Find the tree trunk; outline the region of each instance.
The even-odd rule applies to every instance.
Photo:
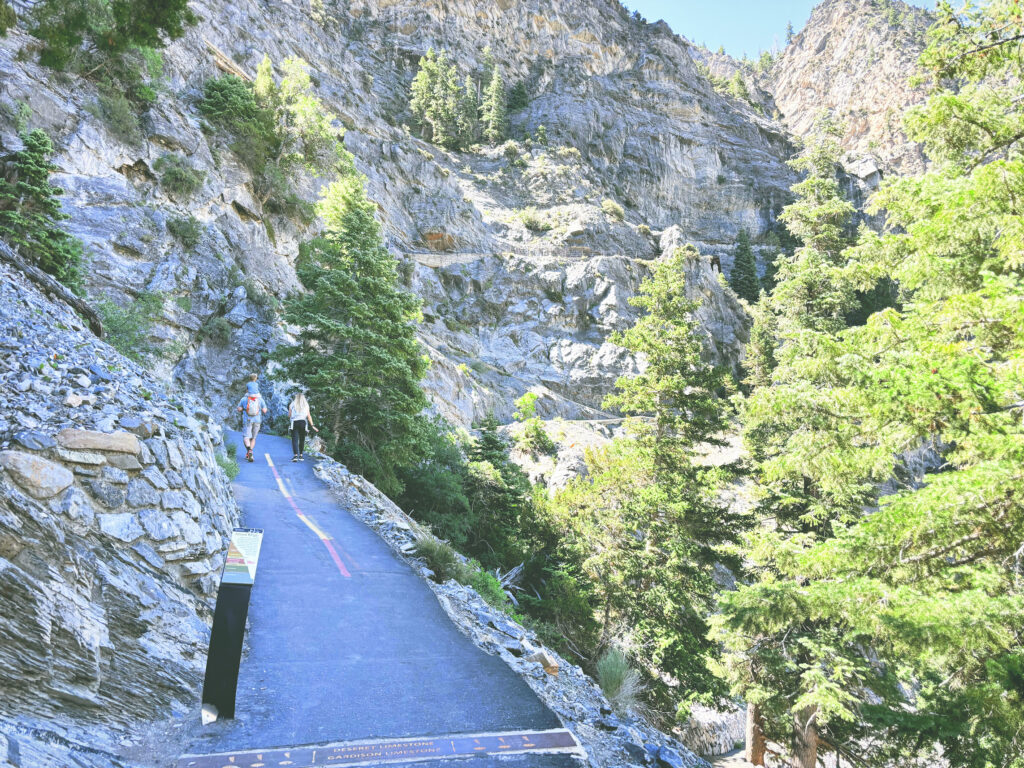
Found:
[[[765,766],[766,742],[763,727],[763,718],[758,707],[753,704],[748,704],[746,720],[745,749],[744,757],[747,762],[755,766]]]
[[[816,768],[817,761],[818,739],[816,724],[816,707],[810,706],[800,710],[795,716],[794,721],[791,768]]]

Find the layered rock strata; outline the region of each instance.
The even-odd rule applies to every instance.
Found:
[[[33,39],[16,29],[0,42],[0,152],[16,149],[18,119],[48,131],[58,147],[56,183],[66,189],[67,225],[90,249],[89,293],[127,304],[144,291],[161,293],[163,311],[149,334],[159,349],[147,366],[225,409],[248,371],[265,366],[269,349],[288,338],[278,323],[275,300],[298,288],[293,266],[299,242],[317,232],[313,225],[263,209],[250,174],[230,149],[230,142],[204,124],[196,106],[204,81],[220,74],[208,42],[251,74],[265,54],[276,62],[295,55],[309,62],[318,93],[348,128],[346,141],[367,181],[393,252],[405,261],[434,321],[422,334],[438,366],[427,387],[440,410],[464,423],[508,404],[528,386],[541,383],[552,391],[551,411],[570,417],[594,408],[615,380],[620,354],[605,346],[606,334],[624,319],[621,308],[644,272],[634,262],[659,256],[658,234],[672,226],[729,270],[734,237],[742,225],[756,236],[771,227],[794,177],[783,161],[791,149],[781,126],[717,94],[692,63],[690,45],[663,25],[638,23],[614,1],[538,0],[526,3],[325,2],[321,13],[295,3],[206,0],[194,4],[203,21],[164,51],[164,82],[137,138],[124,138],[96,116],[99,94],[94,84],[71,74],[60,76],[34,63]],[[524,81],[530,103],[511,114],[513,144],[447,153],[419,139],[407,108],[407,92],[419,58],[431,46],[448,49],[462,72],[480,78],[488,44],[510,83]],[[464,290],[456,276],[465,262],[494,296],[515,297],[481,326],[463,316]],[[188,163],[203,181],[192,194],[173,194],[161,182],[157,161],[168,154]],[[192,217],[199,229],[196,244],[184,243],[170,231]],[[313,201],[324,179],[296,178],[296,192]],[[734,364],[738,350],[729,342],[716,346]],[[533,208],[542,226],[526,227],[524,214]],[[542,124],[549,142],[529,141]]]
[[[8,742],[7,754],[24,754],[22,765],[108,765],[141,722],[191,709],[201,685],[211,609],[227,536],[239,517],[230,487],[215,457],[224,450],[220,429],[192,399],[175,394],[93,336],[69,309],[41,295],[18,274],[0,265],[0,732]]]

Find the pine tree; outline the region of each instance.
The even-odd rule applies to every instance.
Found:
[[[257,69],[256,76],[253,85],[253,92],[257,101],[265,108],[276,112],[280,105],[280,93],[273,74],[273,65],[268,55],[265,55]]]
[[[774,306],[779,313],[780,336],[796,343],[800,331],[835,332],[845,327],[845,315],[855,305],[852,289],[839,270],[846,262],[844,250],[850,243],[849,223],[854,213],[853,205],[841,197],[837,174],[840,151],[838,140],[841,130],[833,120],[822,118],[816,124],[816,131],[798,157],[789,164],[806,176],[792,188],[796,200],[784,208],[779,218],[791,233],[804,244],[790,257],[781,259],[772,296]]]
[[[524,109],[529,103],[529,95],[525,81],[519,79],[508,92],[507,107],[509,112]]]
[[[59,197],[64,191],[49,183],[49,177],[57,168],[49,161],[54,149],[52,143],[43,131],[37,129],[21,137],[25,148],[0,159],[0,214],[0,236],[31,263],[51,274],[74,291],[80,292],[82,287],[81,261],[83,250],[82,243],[62,229],[58,223],[69,218],[61,209]]]
[[[462,142],[465,124],[464,108],[466,92],[459,84],[456,65],[449,61],[445,52],[435,53],[432,47],[421,60],[419,69],[412,83],[410,91],[410,108],[422,127],[424,138],[450,149],[458,148]]]
[[[106,55],[120,54],[138,47],[158,48],[183,35],[186,27],[196,22],[197,18],[188,7],[188,0],[43,0],[31,10],[32,34],[45,43],[39,60],[45,65],[62,69],[79,53],[86,42]]]
[[[787,46],[791,44],[793,40],[795,35],[793,25],[791,21],[787,23],[785,35],[786,35],[785,40]]]
[[[787,360],[790,391],[771,398],[777,421],[794,425],[769,468],[780,475],[799,467],[824,513],[843,515],[844,522],[824,536],[786,529],[760,535],[753,553],[763,570],[759,581],[723,596],[715,633],[728,647],[727,668],[735,691],[760,707],[775,739],[786,729],[802,730],[813,711],[815,733],[867,765],[946,764],[955,768],[1024,767],[1024,575],[1021,564],[1024,535],[1024,410],[1018,362],[1024,358],[1020,297],[1024,294],[1024,230],[1019,203],[1024,175],[1024,145],[1019,131],[1003,130],[1024,120],[1018,85],[1024,72],[1016,47],[1024,29],[1013,3],[994,3],[957,12],[943,2],[922,61],[933,78],[930,99],[907,116],[908,136],[926,147],[934,166],[923,177],[888,180],[871,204],[887,212],[887,233],[864,233],[842,269],[864,290],[884,275],[898,283],[903,305],[879,310],[864,325],[817,333],[817,342]],[[878,484],[899,476],[904,454],[930,446],[938,461],[885,497]],[[810,749],[796,765],[811,764]]]
[[[823,354],[822,350],[845,325],[845,315],[853,304],[853,289],[842,268],[846,265],[847,227],[854,208],[839,195],[837,125],[824,117],[792,166],[805,175],[793,188],[795,198],[779,218],[803,244],[792,256],[780,256],[775,288],[756,314],[746,366],[753,391],[743,408],[744,440],[756,465],[755,476],[759,493],[756,515],[772,521],[774,532],[756,537],[771,542],[781,532],[811,539],[828,539],[841,521],[856,515],[869,496],[866,486],[850,488],[841,505],[820,486],[806,465],[791,461],[791,450],[805,442],[808,430],[842,434],[843,426],[823,398],[828,371],[809,369],[807,361]],[[746,670],[745,695],[757,713],[766,717],[776,739],[790,742],[795,754],[802,754],[800,765],[814,766],[818,720],[829,715],[825,705],[784,709],[762,695],[762,691],[793,682],[788,670],[812,662],[804,646],[791,644],[762,628],[761,652]],[[810,643],[815,631],[811,619],[801,624],[795,609],[793,622],[787,625],[793,637]]]
[[[752,328],[743,363],[743,367],[745,374],[744,383],[749,390],[770,386],[773,372],[777,366],[776,351],[778,344],[778,327],[776,314],[766,293],[762,290],[759,295],[758,300],[752,307]]]
[[[458,132],[461,146],[466,146],[473,143],[476,139],[476,134],[478,122],[479,106],[476,87],[471,77],[467,75],[464,81],[460,98],[460,104],[458,124]]]
[[[749,234],[746,229],[740,228],[737,239],[737,246],[732,269],[729,278],[729,285],[737,295],[752,304],[756,302],[760,293],[756,262],[751,246]]]
[[[496,67],[496,64],[491,46],[487,45],[482,51],[483,59],[481,81],[481,86],[485,93],[489,86]]]
[[[502,72],[500,66],[496,66],[486,90],[485,97],[481,108],[483,131],[484,138],[492,145],[498,144],[507,137],[507,96]]]
[[[613,336],[612,341],[646,357],[649,366],[639,375],[621,378],[604,404],[632,415],[629,439],[617,441],[607,452],[590,456],[591,477],[575,484],[556,500],[575,546],[584,556],[584,568],[593,582],[605,635],[614,631],[616,622],[629,627],[638,656],[650,674],[654,701],[661,708],[679,705],[679,692],[664,684],[662,674],[677,678],[687,693],[718,691],[718,685],[707,669],[716,647],[707,641],[705,621],[715,590],[712,572],[715,562],[737,563],[718,548],[735,538],[746,521],[724,509],[715,495],[722,471],[697,464],[692,453],[697,443],[716,443],[727,422],[724,395],[728,390],[728,374],[703,361],[703,343],[692,316],[696,304],[686,297],[685,274],[696,252],[692,247],[680,250],[658,265],[631,302],[647,312],[631,329]]]
[[[302,244],[296,270],[305,291],[285,300],[284,320],[299,327],[298,345],[280,347],[276,357],[282,362],[284,375],[306,389],[312,405],[318,412],[330,453],[370,479],[386,494],[401,493],[396,467],[415,463],[423,450],[423,422],[420,413],[428,404],[419,383],[428,365],[414,333],[419,317],[419,299],[401,290],[395,260],[382,244],[374,203],[366,198],[362,177],[353,173],[330,184],[317,207],[326,227],[324,236]]]

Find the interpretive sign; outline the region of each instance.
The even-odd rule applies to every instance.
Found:
[[[431,760],[447,758],[527,753],[568,754],[582,754],[582,750],[574,735],[569,730],[555,730],[459,735],[398,739],[382,741],[364,741],[260,751],[249,751],[200,756],[184,756],[178,761],[177,768],[221,768],[226,765],[236,768],[257,768],[286,765],[295,768],[318,768],[322,766],[348,766]]]
[[[254,582],[263,534],[261,529],[238,528],[233,530],[224,570],[218,592],[207,660],[202,697],[204,724],[222,718],[234,718],[237,683],[246,621],[251,591]]]
[[[244,584],[253,585],[263,536],[262,529],[237,528],[233,530],[221,584]]]

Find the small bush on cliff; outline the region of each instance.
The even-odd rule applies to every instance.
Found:
[[[155,347],[150,338],[150,332],[156,320],[162,314],[164,297],[159,292],[142,292],[131,304],[121,307],[108,299],[97,303],[96,308],[102,319],[105,335],[105,340],[126,357],[138,363],[143,363],[154,352]]]
[[[619,222],[625,219],[625,212],[622,206],[613,200],[607,198],[602,201],[601,206],[603,212]]]
[[[537,233],[550,231],[553,227],[552,223],[543,218],[536,207],[531,206],[518,212],[517,217],[529,231]]]
[[[458,579],[466,567],[460,560],[455,550],[451,545],[428,534],[417,536],[414,546],[414,552],[415,556],[422,559],[433,573],[435,581],[442,583],[451,579]]]
[[[519,437],[518,444],[521,449],[532,454],[538,453],[551,455],[557,452],[557,446],[547,433],[541,420],[536,415],[536,403],[538,396],[533,392],[527,392],[515,401],[516,411],[513,418],[523,423],[523,431]]]
[[[114,136],[129,144],[137,143],[143,137],[139,115],[136,107],[120,87],[110,82],[101,85],[95,100],[85,106],[88,111],[103,122]]]
[[[53,150],[52,142],[44,132],[38,129],[22,136],[24,148],[0,159],[0,236],[32,264],[49,273],[76,292],[81,292],[83,247],[81,242],[59,227],[59,222],[68,218],[61,209],[58,197],[63,191],[49,183],[49,177],[56,168],[50,161]]]
[[[167,229],[170,234],[180,241],[186,250],[190,251],[196,247],[202,235],[202,224],[193,216],[187,217],[177,217],[169,219],[166,224]]]
[[[597,679],[599,684],[615,711],[621,715],[636,710],[640,703],[640,697],[645,688],[640,674],[630,665],[628,657],[622,650],[613,647],[607,650],[599,659],[596,666]]]
[[[224,453],[218,452],[215,456],[216,462],[226,476],[229,481],[233,481],[241,471],[236,456],[237,450],[236,445],[232,442],[225,442]]]
[[[314,206],[298,196],[292,187],[293,175],[303,167],[311,173],[351,173],[351,157],[341,142],[341,133],[334,126],[338,119],[313,92],[313,82],[305,62],[297,58],[287,58],[279,64],[282,75],[280,82],[275,81],[273,64],[266,56],[259,66],[255,82],[251,85],[232,75],[208,80],[198,107],[210,124],[230,135],[232,150],[253,175],[253,190],[267,211],[311,223],[315,215]]]
[[[14,10],[6,0],[0,1],[0,37],[6,36],[8,30],[16,24],[17,16]]]
[[[276,132],[272,111],[258,103],[252,86],[234,75],[226,75],[207,81],[204,86],[203,96],[199,103],[199,109],[210,124],[227,132],[233,137],[232,150],[253,173],[261,173],[269,160],[278,154],[280,142]]]
[[[232,328],[229,322],[223,317],[219,316],[212,318],[205,323],[204,328],[204,336],[211,342],[220,346],[225,346],[231,342]]]
[[[160,176],[160,185],[171,195],[178,198],[186,198],[195,193],[202,185],[205,174],[193,168],[187,160],[179,155],[169,154],[160,157],[154,164],[154,168]]]

